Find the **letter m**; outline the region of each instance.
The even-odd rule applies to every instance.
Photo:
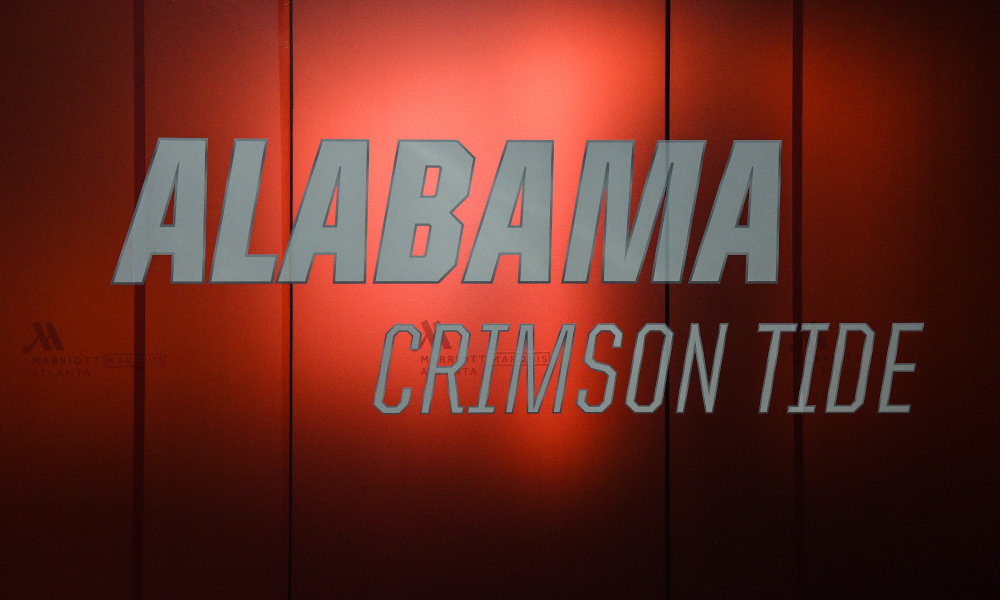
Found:
[[[60,351],[65,350],[52,322],[48,322],[44,330],[41,323],[37,321],[32,324],[36,334],[36,336],[34,340],[23,348],[22,353],[26,353],[32,350],[36,344],[40,343],[43,350],[48,351],[54,348]]]

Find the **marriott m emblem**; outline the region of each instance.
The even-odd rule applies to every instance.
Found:
[[[442,324],[439,320],[434,322],[433,325],[427,320],[423,320],[421,324],[424,335],[421,340],[420,347],[422,348],[424,344],[431,344],[434,338],[436,326]],[[453,348],[446,336],[442,336],[442,348],[449,350]]]
[[[37,321],[32,324],[36,335],[35,339],[23,348],[22,353],[30,352],[38,342],[45,351],[56,350],[62,351],[64,348],[60,339],[52,322],[46,324],[44,330],[41,323]]]

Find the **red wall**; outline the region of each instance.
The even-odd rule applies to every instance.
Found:
[[[975,7],[802,1],[801,50],[794,45],[794,2],[432,2],[424,4],[253,1],[219,3],[159,0],[89,4],[44,2],[6,6],[3,27],[2,203],[3,312],[0,345],[0,596],[116,598],[431,596],[762,597],[909,597],[956,592],[995,562],[983,548],[992,545],[996,408],[988,378],[997,365],[990,344],[997,279],[988,257],[995,212],[993,47],[987,13]],[[144,288],[109,285],[136,200],[133,163],[148,160],[159,137],[208,138],[208,262],[211,258],[234,138],[269,139],[250,251],[281,256],[320,139],[369,139],[368,284],[331,284],[333,258],[317,258],[308,285],[170,285],[168,257],[154,257]],[[779,284],[744,284],[742,257],[730,258],[721,285],[649,285],[650,260],[636,284],[560,284],[586,140],[635,139],[634,207],[656,143],[668,137],[708,141],[687,264],[689,274],[733,140],[782,140]],[[472,333],[470,354],[485,353],[484,323],[511,323],[499,349],[512,350],[518,324],[534,322],[538,350],[549,350],[562,323],[578,324],[563,413],[525,415],[523,391],[513,416],[502,413],[511,367],[496,367],[491,393],[494,415],[451,415],[441,380],[428,415],[419,414],[421,350],[395,350],[387,397],[414,386],[412,406],[398,416],[381,415],[372,404],[384,334],[394,323],[463,323]],[[476,158],[470,195],[455,213],[464,223],[458,268],[442,284],[371,284],[398,139],[459,139]],[[517,260],[504,257],[491,286],[459,283],[503,148],[508,139],[554,140],[553,283],[517,284]],[[795,393],[791,337],[779,359],[770,414],[757,413],[769,339],[755,330],[760,322],[792,322],[799,311],[804,322],[833,323],[820,346],[810,397],[818,412],[797,420],[784,412]],[[866,402],[856,415],[823,415],[837,323],[866,321],[877,333]],[[666,406],[651,416],[627,410],[623,395],[636,331],[667,316],[676,335]],[[730,324],[715,413],[705,414],[696,382],[684,414],[673,412],[689,323],[700,323],[710,357],[720,322]],[[625,347],[598,351],[619,373],[614,405],[602,415],[585,415],[574,406],[577,388],[600,392],[604,379],[581,364],[586,335],[596,323],[619,324]],[[905,416],[875,412],[891,323],[924,322],[924,333],[904,334],[899,359],[918,368],[894,379],[892,400],[912,406]],[[35,323],[56,329],[62,348],[31,347]],[[651,397],[657,348],[647,348],[639,397]],[[474,405],[481,378],[467,373],[457,380],[463,405]],[[151,362],[145,369],[111,365],[136,351],[138,342]],[[857,356],[847,360],[840,398],[854,392]],[[793,144],[800,141],[802,195],[794,198]],[[802,140],[795,139],[793,93],[802,91]],[[135,437],[135,407],[142,406],[139,445]],[[800,51],[802,81],[792,75]]]

